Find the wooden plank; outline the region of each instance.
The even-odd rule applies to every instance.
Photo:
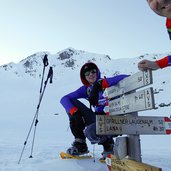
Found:
[[[114,135],[119,134],[137,135],[142,134],[146,135],[153,134],[171,134],[171,119],[166,117],[160,117],[142,116],[138,116],[136,117],[128,115],[126,116],[115,116],[97,115],[96,118],[97,122],[96,123],[96,133],[99,135]]]
[[[110,171],[162,171],[162,169],[154,166],[152,166],[148,164],[137,162],[133,160],[130,160],[125,158],[121,160],[119,160],[113,155],[109,155],[106,159],[106,163]]]
[[[117,85],[113,86],[110,87],[105,90],[103,95],[104,97],[108,97],[109,99],[122,94],[138,89],[148,85],[152,84],[152,74],[151,70],[147,70],[149,71],[143,71],[145,72],[140,71],[120,81]]]
[[[119,98],[109,101],[109,106],[105,107],[104,110],[105,113],[109,113],[109,115],[117,115],[129,113],[133,112],[146,110],[153,109],[155,108],[154,97],[153,91],[152,88],[148,88],[143,90],[129,94],[127,94]]]
[[[134,160],[138,162],[142,162],[141,153],[140,137],[140,135],[128,135],[128,144],[127,149],[128,147],[128,153],[129,159]]]
[[[127,156],[128,154],[127,145],[128,147],[127,140],[128,142],[128,137],[124,136],[125,137],[117,137],[114,144],[114,154],[116,155],[117,159],[121,159],[120,160]]]

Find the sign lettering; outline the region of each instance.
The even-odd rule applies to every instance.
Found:
[[[149,69],[148,71],[143,71],[145,72],[140,71],[120,81],[117,85],[113,86],[110,87],[106,89],[103,95],[104,97],[108,97],[109,99],[125,93],[141,88],[148,85],[152,84],[152,73]]]
[[[171,120],[167,120],[167,122],[164,120],[167,118],[163,117],[158,117],[142,116],[138,116],[134,117],[129,115],[130,116],[111,116],[97,115],[97,121],[100,121],[96,123],[97,129],[97,134],[101,135],[103,134],[107,135],[126,134],[136,134],[134,135],[141,134],[171,134]]]
[[[109,114],[112,115],[116,115],[129,113],[139,111],[153,109],[154,107],[154,97],[152,88],[147,88],[147,89],[132,93],[133,94],[126,94],[123,96],[119,98],[109,101]]]

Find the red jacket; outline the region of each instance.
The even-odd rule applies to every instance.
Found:
[[[169,55],[161,59],[156,61],[157,65],[158,64],[160,68],[164,68],[168,66],[171,66],[171,55]],[[166,18],[166,27],[169,35],[170,41],[171,39],[171,19],[170,18]]]
[[[170,18],[166,18],[166,27],[169,35],[170,41],[171,39],[171,19]]]
[[[171,29],[171,19],[167,18],[166,19],[166,25],[167,29]]]
[[[159,66],[160,68],[164,68],[168,66],[171,66],[171,56],[169,55],[161,59],[156,61],[156,62]]]

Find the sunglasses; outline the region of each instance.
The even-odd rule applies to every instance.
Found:
[[[97,73],[96,69],[92,69],[90,70],[85,72],[84,74],[85,76],[89,76],[91,72],[93,74]]]

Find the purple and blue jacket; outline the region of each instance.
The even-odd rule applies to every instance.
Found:
[[[72,104],[72,100],[75,100],[83,98],[88,100],[90,94],[93,87],[93,85],[90,85],[85,78],[81,75],[81,71],[80,70],[80,75],[83,86],[82,86],[76,90],[66,95],[61,98],[60,102],[63,106],[65,108],[66,112],[72,115],[78,110],[77,107],[76,107]],[[128,75],[124,75],[120,75],[108,78],[102,79],[102,88],[104,89],[111,86],[116,84],[121,80],[129,76]],[[103,91],[99,92],[99,96],[98,105],[93,108],[95,108],[95,112],[103,112],[104,106],[105,108],[106,100],[102,95],[104,93],[102,92]],[[101,79],[101,74],[99,69],[97,67],[98,71],[98,74],[96,82],[100,79]]]

